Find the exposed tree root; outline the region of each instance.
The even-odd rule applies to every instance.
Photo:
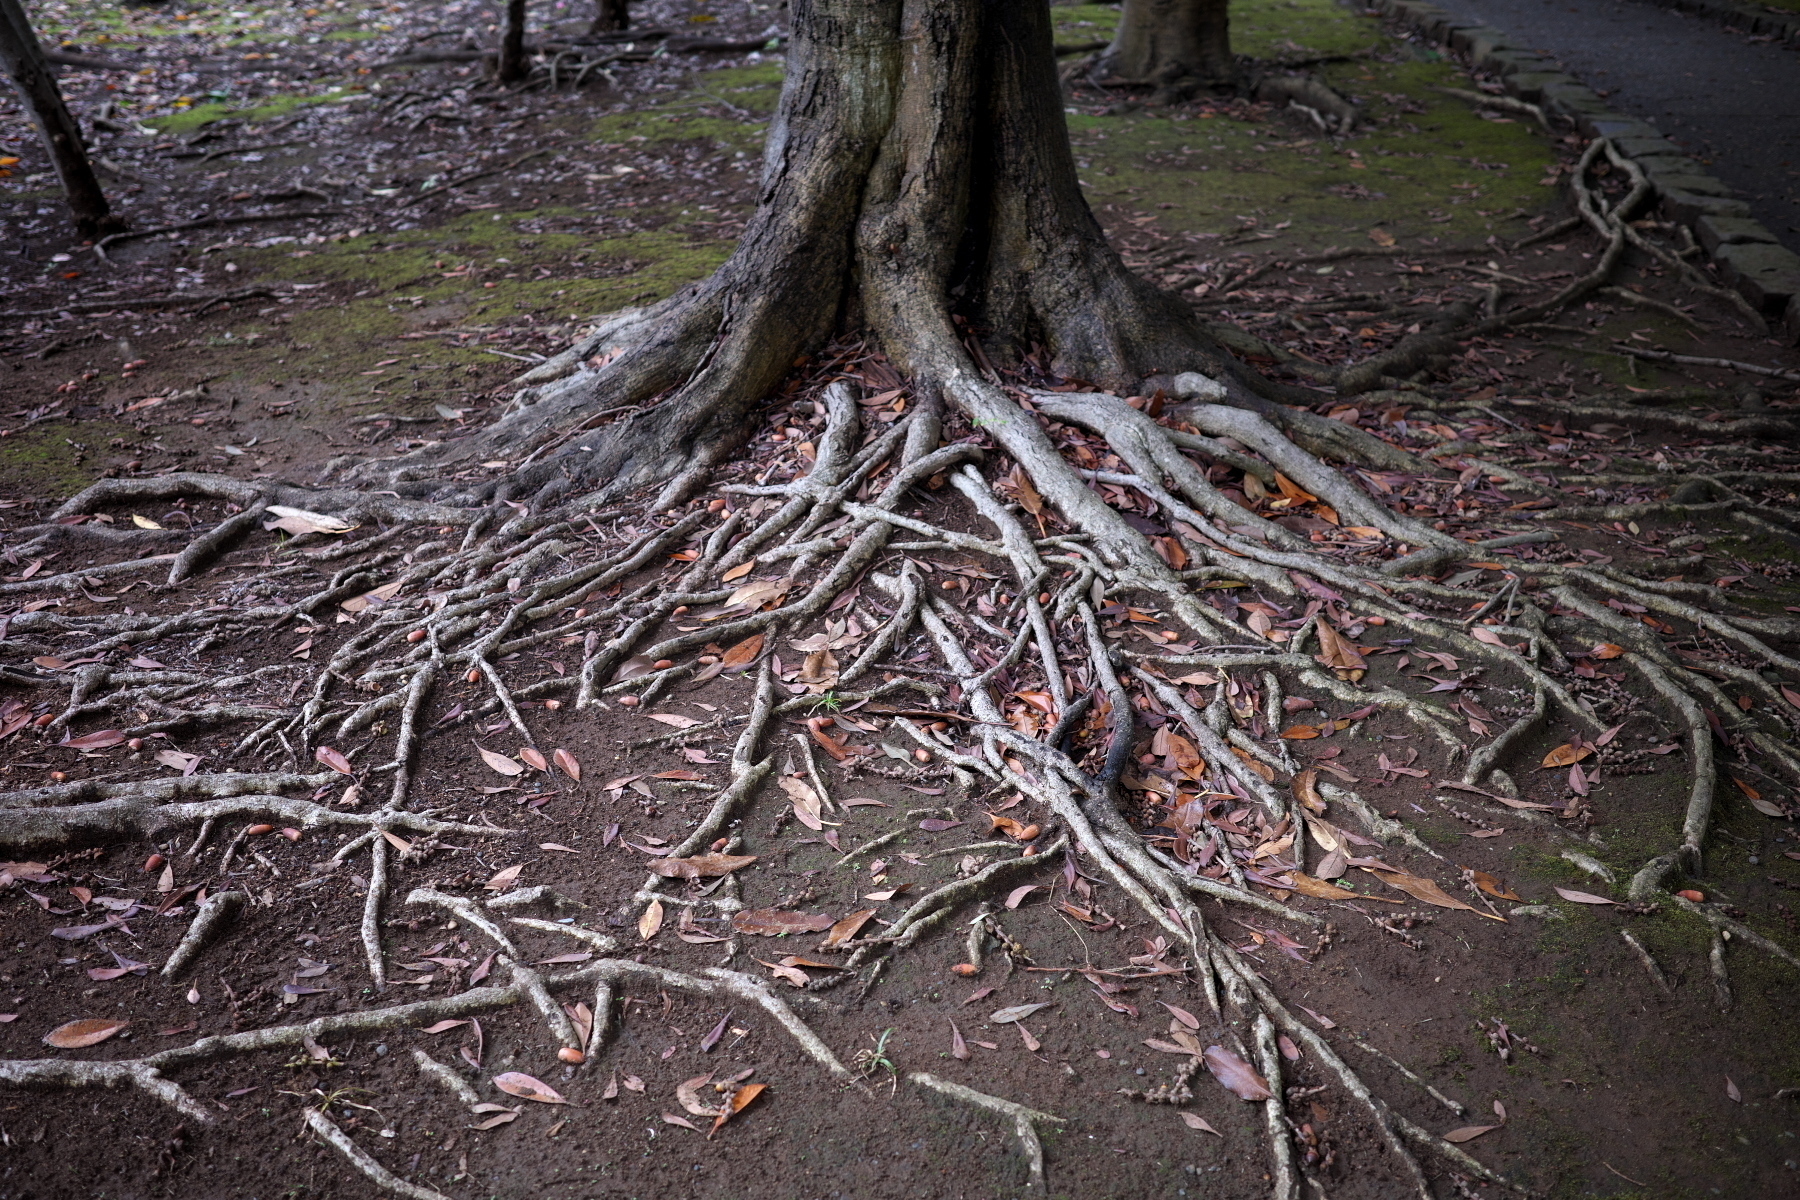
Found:
[[[933,56],[957,21],[1000,21],[999,46],[1048,38],[1018,6],[916,6],[901,38],[872,3],[840,13],[845,43],[920,91],[901,122],[810,60],[791,63],[789,88],[847,113],[840,126],[794,118],[773,146],[766,203],[739,253],[716,278],[651,309],[621,313],[530,374],[493,428],[395,460],[334,464],[343,486],[311,489],[193,474],[102,482],[61,506],[57,518],[183,496],[236,508],[186,537],[50,523],[29,532],[34,553],[69,544],[157,556],[0,585],[0,593],[79,595],[85,584],[154,563],[191,588],[252,537],[272,504],[387,530],[288,555],[299,600],[193,608],[176,616],[31,611],[8,619],[8,652],[97,662],[6,665],[8,681],[58,699],[38,728],[48,747],[96,721],[130,735],[231,724],[245,773],[63,784],[0,797],[0,846],[59,848],[160,837],[199,825],[188,859],[199,861],[216,822],[260,817],[353,831],[330,864],[369,855],[359,936],[376,991],[387,985],[383,933],[407,835],[516,836],[522,831],[418,812],[418,770],[438,739],[491,730],[538,752],[532,705],[565,703],[596,716],[737,671],[754,680],[747,708],[624,748],[730,745],[726,780],[668,857],[737,851],[792,733],[798,773],[829,810],[859,771],[946,779],[956,806],[1004,793],[1043,827],[928,854],[966,856],[961,877],[929,887],[885,930],[829,948],[867,992],[887,963],[973,912],[967,956],[978,971],[999,895],[1057,868],[1156,937],[1216,1016],[1274,1085],[1264,1110],[1278,1200],[1300,1191],[1276,1034],[1293,1038],[1361,1108],[1417,1195],[1431,1196],[1427,1162],[1524,1192],[1392,1109],[1257,973],[1200,901],[1325,928],[1291,897],[1313,864],[1395,842],[1443,858],[1399,818],[1327,778],[1326,737],[1356,738],[1362,720],[1403,721],[1436,759],[1382,770],[1460,780],[1510,812],[1546,727],[1571,727],[1593,752],[1629,721],[1676,722],[1691,775],[1679,842],[1636,872],[1629,898],[1647,904],[1703,868],[1720,755],[1762,750],[1775,772],[1800,782],[1787,699],[1763,668],[1800,676],[1800,622],[1734,602],[1724,587],[1499,552],[1554,545],[1544,520],[1714,519],[1792,537],[1793,516],[1757,498],[1772,475],[1694,471],[1656,500],[1648,489],[1576,506],[1526,458],[1461,444],[1419,454],[1305,407],[1321,397],[1246,376],[1181,305],[1126,273],[1078,196],[1038,173],[1061,101],[972,56]],[[138,1086],[198,1121],[212,1118],[161,1072],[217,1058],[529,1004],[559,1052],[602,1053],[619,988],[641,986],[720,997],[764,1010],[835,1080],[861,1083],[770,984],[719,966],[690,973],[628,960],[602,930],[512,914],[555,895],[536,888],[479,901],[442,884],[406,893],[490,944],[509,984],[203,1040],[131,1062],[0,1062],[0,1080],[20,1086]],[[1394,381],[1465,338],[1541,321],[1607,287],[1631,250],[1672,262],[1630,222],[1650,191],[1639,175],[1611,202],[1586,179],[1612,148],[1595,142],[1576,177],[1581,218],[1604,242],[1590,273],[1512,310],[1450,311],[1370,361],[1307,373],[1339,393],[1405,398]],[[888,357],[858,388],[838,361],[822,373],[809,464],[791,438],[754,481],[729,465],[752,409],[854,310]],[[285,667],[236,674],[115,664],[151,641],[200,649],[341,612],[346,635],[282,697]],[[736,879],[687,888],[653,872],[610,918],[653,904],[721,921],[745,906]],[[918,1072],[909,1080],[1011,1119],[1041,1192],[1045,1114]],[[1597,643],[1657,702],[1614,719],[1588,682]],[[573,938],[603,957],[560,976],[527,964],[519,931]],[[1713,957],[1722,990],[1726,933],[1800,967],[1800,960],[1713,905],[1667,897],[1718,930]],[[827,737],[828,713],[880,719],[902,767]],[[1785,417],[1714,423],[1664,412],[1638,422],[1697,436],[1780,436]],[[189,968],[244,894],[208,898],[163,973]],[[1447,660],[1434,691],[1367,678],[1377,652]],[[847,658],[828,684],[776,664],[820,627]],[[435,1197],[385,1172],[320,1111],[307,1121],[380,1188]],[[1493,506],[1464,522],[1460,506],[1494,480],[1554,507]],[[1202,380],[1166,411],[1120,398],[1164,376]],[[1456,499],[1456,511],[1393,500],[1384,471]],[[974,146],[1015,158],[1015,180],[969,180]],[[863,422],[878,376],[906,410],[884,427]],[[998,133],[942,99],[992,91]],[[1348,1039],[1461,1116],[1464,1107],[1353,1035]],[[467,1105],[477,1093],[420,1051],[418,1068]],[[1568,420],[1637,420],[1642,411],[1559,405]],[[560,996],[593,988],[593,1027],[581,1030]],[[843,852],[831,870],[872,856],[900,838],[898,829]],[[910,687],[932,698],[929,714],[872,702]],[[979,562],[949,580],[909,554]],[[934,242],[983,242],[981,262],[958,263]],[[1669,980],[1629,933],[1624,937],[1661,989]],[[220,874],[251,838],[247,826],[220,852]],[[1710,658],[1670,644],[1671,630],[1703,643]],[[1006,339],[1028,333],[1044,347],[1027,357]],[[1592,488],[1641,484],[1597,469]],[[434,722],[442,691],[463,697]]]
[[[161,973],[165,978],[177,978],[195,961],[208,944],[219,936],[248,898],[244,892],[229,891],[212,894],[200,905],[189,928],[164,964]]]
[[[999,1114],[1012,1120],[1015,1135],[1027,1160],[1030,1175],[1029,1188],[1042,1194],[1047,1188],[1042,1145],[1036,1130],[1037,1123],[1063,1124],[1065,1119],[983,1093],[925,1072],[913,1072],[908,1077],[910,1081],[955,1099]]]
[[[444,1194],[433,1189],[410,1183],[395,1175],[360,1147],[333,1121],[317,1109],[307,1108],[304,1112],[304,1121],[316,1136],[342,1153],[356,1169],[381,1189],[412,1200],[450,1200]]]
[[[106,1062],[88,1062],[57,1060],[0,1060],[0,1084],[28,1090],[70,1088],[134,1086],[169,1105],[185,1117],[203,1126],[215,1124],[217,1118],[177,1084],[163,1076],[158,1068],[142,1061]]]

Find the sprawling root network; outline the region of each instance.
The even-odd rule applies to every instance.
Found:
[[[1423,1153],[1457,1171],[1516,1187],[1388,1107],[1321,1033],[1295,1015],[1207,919],[1201,900],[1224,901],[1317,927],[1319,919],[1271,897],[1306,882],[1308,844],[1340,855],[1353,845],[1337,822],[1355,819],[1361,844],[1420,840],[1348,789],[1314,781],[1270,735],[1295,698],[1352,722],[1380,708],[1404,715],[1462,765],[1458,804],[1532,816],[1506,766],[1539,728],[1561,721],[1603,746],[1607,726],[1576,691],[1560,642],[1608,643],[1683,727],[1692,782],[1680,839],[1630,881],[1632,902],[1669,901],[1791,962],[1793,958],[1714,907],[1665,894],[1700,865],[1714,792],[1715,713],[1728,742],[1800,782],[1791,707],[1746,659],[1800,674],[1782,646],[1800,636],[1800,621],[1749,613],[1715,586],[1647,581],[1601,565],[1523,562],[1487,590],[1446,566],[1547,539],[1545,516],[1642,520],[1666,505],[1519,509],[1517,528],[1487,543],[1463,541],[1385,503],[1363,474],[1326,465],[1262,417],[1238,408],[1191,403],[1161,420],[1113,395],[1004,386],[977,372],[938,371],[903,417],[865,431],[857,389],[839,381],[823,391],[824,427],[809,471],[789,481],[722,485],[723,501],[675,508],[597,559],[583,539],[625,511],[599,492],[534,512],[518,507],[451,508],[345,492],[295,492],[194,475],[100,484],[68,502],[59,516],[153,495],[228,498],[240,511],[162,559],[176,581],[200,570],[279,503],[319,518],[383,519],[387,531],[308,553],[314,562],[351,561],[311,595],[286,606],[194,608],[174,618],[64,616],[45,608],[12,619],[16,644],[55,637],[79,668],[52,734],[101,721],[128,737],[217,725],[249,726],[233,757],[269,770],[149,781],[76,783],[9,795],[0,809],[0,845],[53,848],[200,829],[187,857],[201,858],[215,825],[273,819],[357,830],[335,858],[369,857],[362,936],[375,989],[388,978],[380,939],[398,834],[512,837],[516,832],[414,809],[414,764],[437,728],[424,718],[432,690],[458,675],[489,693],[469,715],[506,721],[533,746],[523,702],[592,706],[627,692],[646,704],[677,684],[718,672],[706,644],[747,648],[729,667],[757,672],[754,699],[709,812],[671,857],[725,849],[775,767],[774,721],[816,709],[818,694],[789,695],[770,669],[768,650],[819,628],[845,605],[874,632],[829,683],[841,706],[912,690],[965,714],[961,737],[900,715],[892,724],[965,790],[1016,791],[1049,814],[1027,847],[920,898],[891,926],[835,944],[851,970],[815,983],[876,982],[885,962],[944,927],[952,915],[1053,870],[1113,889],[1164,934],[1239,1054],[1265,1072],[1276,1194],[1296,1196],[1304,1173],[1283,1108],[1276,1030],[1304,1045],[1364,1108],[1423,1196],[1430,1195]],[[170,1075],[206,1059],[526,1005],[572,1062],[601,1052],[617,985],[636,982],[732,997],[767,1012],[827,1073],[854,1084],[853,1073],[765,983],[721,966],[691,975],[617,958],[614,937],[595,929],[513,914],[558,898],[536,888],[479,903],[422,887],[403,904],[434,909],[488,943],[510,981],[435,999],[215,1038],[130,1061],[0,1063],[0,1079],[19,1086],[137,1086],[202,1124],[213,1119]],[[281,711],[228,699],[260,678],[111,664],[133,644],[180,635],[205,646],[317,612],[378,589],[383,600]],[[1361,678],[1366,665],[1346,631],[1372,622],[1479,667],[1519,704],[1485,741],[1462,714]],[[1240,474],[1330,517],[1331,533],[1303,536],[1228,499],[1218,481]],[[1142,726],[1151,715],[1181,769],[1147,819],[1131,798]],[[508,927],[576,938],[603,957],[560,976],[528,966]],[[993,585],[959,603],[920,572],[916,556],[935,552],[987,559]],[[744,586],[718,582],[747,564],[779,570],[780,583],[695,632],[665,632],[677,611],[731,605]],[[1042,1185],[1035,1124],[1055,1118],[921,1074],[913,1081],[1012,1118]],[[164,972],[176,979],[247,898],[229,891],[210,898]],[[526,684],[508,682],[507,661],[549,643],[582,645],[580,670]],[[963,498],[973,534],[907,514],[914,488],[932,480]],[[652,873],[632,903],[731,913],[736,887],[678,894]],[[321,1112],[311,1127],[380,1185],[407,1194],[436,1194],[393,1178]],[[1220,837],[1218,797],[1246,807],[1261,838],[1282,848],[1259,858]],[[943,444],[936,395],[951,399],[1016,466],[1002,475],[991,448],[974,439]],[[348,770],[307,773],[318,749],[381,730]],[[1780,520],[1710,476],[1708,509],[1758,522]],[[1110,502],[1133,496],[1157,510],[1177,536],[1152,540]],[[1669,647],[1675,621],[1730,651],[1704,663]],[[157,559],[29,581],[30,590],[77,588]],[[1168,629],[1135,645],[1111,626],[1122,605]],[[672,584],[632,582],[679,550],[690,563]],[[1548,490],[1503,464],[1472,459],[1476,471],[1532,492]],[[1255,588],[1261,608],[1207,603],[1214,585]],[[380,800],[367,812],[322,800],[340,785]],[[421,1070],[453,1090],[467,1085],[421,1054]],[[9,682],[44,689],[53,679],[10,668]],[[1019,693],[1043,698],[1037,716],[1001,701]],[[1301,616],[1279,628],[1266,617],[1271,602]],[[667,740],[723,735],[733,718]],[[1764,701],[1744,712],[1723,681]],[[832,789],[802,743],[823,803]],[[240,832],[219,850],[222,869],[245,840]],[[591,997],[584,1022],[563,995]],[[48,525],[44,543],[78,527]]]

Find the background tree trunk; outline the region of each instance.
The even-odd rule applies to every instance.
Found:
[[[629,0],[597,0],[596,14],[589,28],[589,34],[622,31],[630,27]]]
[[[527,10],[526,0],[507,0],[505,18],[496,73],[500,82],[511,83],[524,79],[527,73],[527,66],[524,42]]]
[[[1095,78],[1137,82],[1157,87],[1165,100],[1181,98],[1202,89],[1235,87],[1238,75],[1229,40],[1229,0],[1125,0],[1113,44],[1103,53],[1094,71]]]
[[[0,66],[14,83],[26,109],[34,121],[65,192],[75,226],[83,238],[124,228],[124,222],[113,214],[92,168],[78,125],[64,102],[51,67],[19,1],[0,0]]]

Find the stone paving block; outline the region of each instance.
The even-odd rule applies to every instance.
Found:
[[[1771,315],[1779,313],[1800,291],[1800,256],[1779,245],[1767,243],[1722,244],[1715,257],[1725,282],[1743,293],[1750,302]]]
[[[1620,153],[1633,158],[1640,158],[1656,156],[1679,156],[1683,153],[1679,147],[1665,137],[1659,135],[1636,135],[1616,136],[1613,140]]]
[[[1643,120],[1613,114],[1607,118],[1594,120],[1595,136],[1608,138],[1616,142],[1624,138],[1640,139],[1659,138],[1660,132]]]
[[[1522,71],[1508,77],[1507,82],[1508,90],[1521,99],[1533,103],[1538,103],[1543,100],[1546,87],[1571,82],[1567,75],[1557,71]]]
[[[1712,176],[1705,174],[1690,159],[1657,157],[1635,160],[1660,191],[1675,190],[1701,195],[1728,197],[1734,194],[1731,188]]]
[[[1753,219],[1711,215],[1704,215],[1697,220],[1694,227],[1699,241],[1709,254],[1715,254],[1720,246],[1750,243],[1777,243],[1778,239],[1760,222]]]
[[[1665,216],[1670,220],[1691,225],[1704,215],[1742,218],[1750,218],[1750,209],[1747,203],[1739,199],[1692,193],[1675,188],[1659,189],[1659,204]]]

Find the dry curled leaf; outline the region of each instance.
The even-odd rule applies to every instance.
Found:
[[[1503,919],[1475,908],[1471,905],[1446,893],[1432,880],[1400,871],[1375,871],[1376,876],[1386,883],[1425,903],[1444,908],[1468,911],[1497,920]]]
[[[1222,1137],[1223,1135],[1203,1118],[1196,1114],[1188,1112],[1181,1112],[1177,1114],[1188,1127],[1196,1130],[1210,1133]]]
[[[669,878],[695,879],[721,877],[757,861],[757,856],[709,853],[685,858],[661,858],[652,860],[646,865],[652,873]]]
[[[997,1023],[1013,1023],[1030,1016],[1040,1010],[1051,1006],[1051,1002],[1040,1002],[1003,1008],[990,1014],[990,1021]]]
[[[1048,885],[1038,884],[1034,885],[1023,885],[1012,890],[1008,895],[1004,903],[1006,908],[1010,910],[1016,909],[1031,892]]]
[[[1327,810],[1327,806],[1317,789],[1318,768],[1308,767],[1294,777],[1291,785],[1294,796],[1306,810],[1318,815],[1323,815]]]
[[[523,868],[523,864],[516,864],[498,872],[483,885],[485,890],[504,892],[514,886]]]
[[[1358,899],[1363,898],[1360,894],[1299,871],[1289,872],[1288,877],[1294,890],[1305,896],[1323,899]]]
[[[42,1038],[43,1044],[62,1049],[76,1049],[95,1045],[110,1038],[129,1026],[131,1022],[127,1021],[103,1019],[81,1019],[66,1023],[49,1032]]]
[[[953,1020],[950,1024],[952,1038],[951,1055],[959,1061],[968,1061],[972,1055],[963,1036]]]
[[[689,1079],[676,1086],[676,1097],[683,1110],[693,1115],[717,1117],[722,1110],[706,1104],[701,1098],[699,1090],[705,1087],[713,1081],[714,1073],[710,1073]]]
[[[1572,889],[1557,886],[1554,890],[1564,899],[1573,902],[1594,905],[1611,905],[1617,903],[1611,899]]]
[[[661,928],[664,918],[664,906],[660,900],[652,900],[640,917],[638,923],[640,938],[644,941],[650,941]]]
[[[772,963],[765,960],[755,959],[755,961],[768,968],[773,975],[797,987],[806,987],[811,981],[810,977],[794,966],[783,963]]]
[[[726,650],[720,661],[720,666],[727,670],[745,667],[754,661],[760,653],[765,643],[765,634],[759,633],[735,644]]]
[[[850,914],[833,924],[821,945],[821,949],[838,949],[854,938],[861,929],[878,910],[874,909],[864,909]]]
[[[565,749],[557,749],[553,752],[552,759],[556,766],[577,783],[581,778],[581,769],[578,759],[570,752]]]
[[[492,770],[507,777],[515,777],[523,773],[525,768],[518,762],[511,758],[485,749],[477,745],[476,747],[484,763]]]
[[[729,1120],[741,1112],[767,1089],[767,1085],[760,1083],[751,1083],[738,1088],[729,1098],[727,1110],[720,1113],[708,1134],[709,1138],[715,1133]]]
[[[1459,1144],[1473,1140],[1492,1130],[1502,1127],[1498,1125],[1489,1125],[1485,1126],[1470,1126],[1458,1128],[1443,1135],[1445,1141]]]
[[[1590,756],[1593,752],[1592,747],[1583,745],[1580,749],[1568,744],[1564,744],[1557,747],[1545,756],[1541,764],[1542,768],[1558,768],[1570,766]]]
[[[548,1104],[568,1104],[567,1100],[547,1084],[531,1076],[518,1072],[507,1072],[493,1077],[493,1083],[505,1093],[525,1099]]]
[[[1200,1026],[1199,1019],[1186,1009],[1164,1002],[1158,1001],[1162,1006],[1183,1025],[1192,1030],[1198,1030]]]
[[[1495,898],[1515,902],[1522,902],[1524,898],[1511,891],[1509,887],[1496,877],[1486,872],[1476,871],[1472,873],[1472,880],[1482,892]]]
[[[1219,1083],[1245,1101],[1261,1101],[1269,1099],[1272,1095],[1266,1080],[1240,1057],[1220,1046],[1214,1045],[1205,1048],[1202,1058],[1207,1069]]]
[[[549,762],[541,752],[532,747],[522,747],[518,755],[519,759],[531,767],[541,772],[549,772]]]
[[[126,736],[121,730],[104,730],[83,735],[60,743],[65,748],[81,750],[105,749],[122,744],[127,740]]]
[[[341,775],[356,775],[355,768],[349,764],[349,760],[330,747],[320,747],[313,751],[313,757],[336,772]]]
[[[1367,668],[1367,663],[1356,645],[1345,638],[1321,616],[1316,622],[1315,631],[1320,643],[1321,653],[1314,656],[1315,660],[1328,667],[1338,670],[1361,670]]]

